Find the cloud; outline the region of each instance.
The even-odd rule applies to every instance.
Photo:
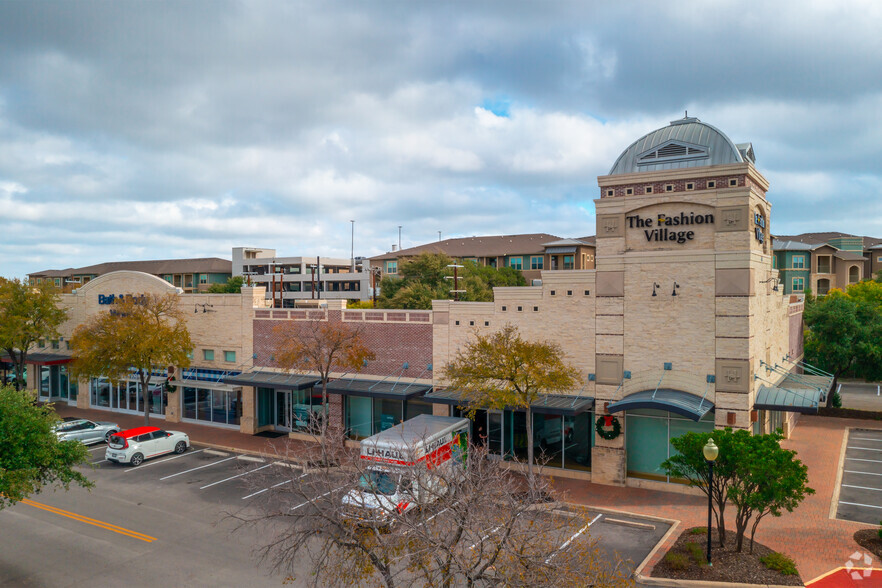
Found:
[[[372,256],[397,243],[400,224],[404,247],[456,235],[546,232],[566,237],[592,234],[597,180],[634,140],[688,111],[739,141],[753,141],[759,170],[771,180],[772,231],[837,230],[882,236],[878,206],[882,79],[872,73],[882,69],[882,7],[873,1],[844,5],[819,1],[762,3],[685,1],[672,3],[508,2],[505,8],[462,0],[418,6],[407,3],[339,0],[317,3],[194,0],[186,3],[0,3],[0,199],[2,275],[122,259],[230,255],[231,246],[270,246],[287,255],[314,254],[349,257],[350,219],[355,219],[356,253]]]

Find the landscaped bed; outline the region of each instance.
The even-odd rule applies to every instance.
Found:
[[[727,545],[721,548],[718,544],[716,529],[712,529],[712,566],[706,566],[707,527],[693,527],[682,532],[676,542],[652,571],[651,576],[658,578],[668,578],[701,581],[735,582],[753,584],[786,585],[803,586],[802,581],[792,561],[786,555],[778,554],[764,545],[754,543],[753,553],[749,553],[749,539],[745,539],[742,553],[735,552],[734,533],[730,531],[727,535]],[[782,569],[793,573],[787,574],[777,570]]]
[[[853,536],[855,542],[878,558],[882,558],[882,538],[880,538],[878,527],[873,529],[863,529],[856,532]]]

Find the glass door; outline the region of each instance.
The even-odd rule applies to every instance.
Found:
[[[292,411],[291,392],[276,390],[275,415],[275,427],[277,430],[292,431]]]
[[[488,453],[502,456],[503,435],[504,431],[503,422],[503,415],[501,411],[488,411],[487,415],[488,419]]]

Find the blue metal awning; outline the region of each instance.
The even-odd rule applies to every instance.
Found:
[[[610,403],[607,407],[607,411],[611,413],[644,408],[663,410],[681,415],[695,421],[699,421],[709,412],[714,410],[714,404],[707,399],[684,391],[666,388],[659,388],[654,390],[646,390],[633,393],[616,402]]]
[[[822,390],[817,388],[811,389],[806,388],[800,389],[792,389],[779,386],[771,386],[761,385],[757,393],[754,408],[764,410],[772,410],[803,413],[804,414],[817,414],[821,400]]]

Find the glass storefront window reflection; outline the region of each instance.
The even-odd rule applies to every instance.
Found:
[[[242,410],[241,391],[214,390],[184,386],[181,399],[184,419],[203,421],[215,424],[232,425],[240,424]],[[152,402],[151,407],[168,400],[159,389],[151,397]]]

